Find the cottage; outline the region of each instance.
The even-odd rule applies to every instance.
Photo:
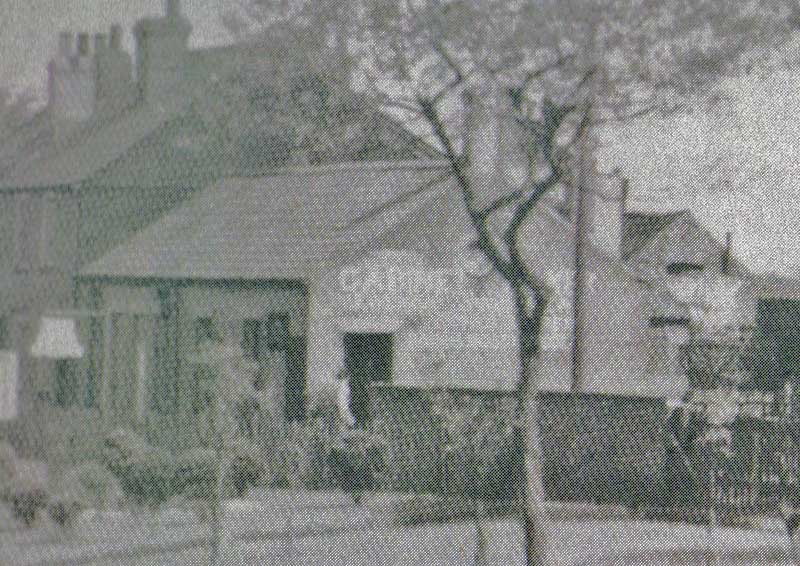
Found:
[[[472,245],[474,236],[456,189],[444,163],[420,160],[407,162],[374,162],[287,169],[265,177],[227,179],[212,185],[182,206],[81,270],[79,284],[97,318],[86,349],[106,403],[101,408],[113,422],[160,430],[167,421],[187,424],[168,431],[176,438],[180,429],[188,443],[205,373],[192,362],[193,350],[215,316],[236,320],[243,349],[277,384],[281,394],[271,398],[273,413],[290,420],[303,417],[304,391],[333,380],[345,364],[357,379],[427,387],[455,386],[507,390],[515,386],[518,372],[517,343],[511,299],[503,281],[496,276]],[[648,323],[659,304],[657,291],[635,279],[619,262],[594,245],[590,251],[592,333],[587,342],[591,391],[663,397],[674,395],[674,379],[649,367]],[[571,226],[554,210],[544,205],[525,227],[525,250],[532,268],[557,284],[572,263]],[[570,310],[565,301],[552,302],[544,338],[543,389],[570,389]]]
[[[242,95],[220,110],[215,97],[227,79],[249,65],[254,54],[268,52],[276,46],[235,45],[200,49],[189,48],[190,22],[182,15],[179,0],[169,0],[163,16],[144,19],[134,27],[136,50],[134,58],[123,47],[123,28],[114,25],[108,34],[62,33],[48,70],[49,94],[47,107],[0,145],[0,347],[9,379],[4,384],[12,393],[0,425],[0,435],[11,440],[22,454],[34,457],[58,457],[58,453],[76,451],[102,426],[99,393],[93,378],[81,378],[83,389],[69,394],[74,377],[69,362],[52,363],[33,359],[29,354],[44,314],[73,309],[80,303],[74,277],[79,270],[181,204],[198,191],[226,175],[263,175],[285,162],[334,162],[342,157],[304,148],[290,154],[264,144],[253,124],[264,123],[264,116],[256,111],[260,100]],[[357,136],[342,146],[348,160],[431,158],[436,152],[379,111],[364,110],[358,114],[361,129],[347,125]],[[231,125],[225,133],[235,146],[226,148],[216,126],[224,117]],[[280,61],[278,57],[261,57],[257,60]],[[273,71],[260,66],[265,78]],[[337,77],[325,75],[334,83]]]

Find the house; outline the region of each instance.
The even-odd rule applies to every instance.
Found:
[[[445,162],[414,160],[291,168],[266,176],[225,179],[215,183],[111,251],[82,268],[78,280],[82,296],[92,296],[102,332],[87,332],[88,359],[101,360],[108,414],[118,423],[139,427],[155,438],[166,429],[170,445],[190,443],[202,404],[206,368],[197,365],[195,351],[214,319],[233,321],[245,354],[261,367],[272,413],[289,420],[303,417],[304,391],[335,379],[341,367],[348,366],[356,381],[369,379],[426,388],[451,386],[507,390],[515,387],[518,373],[517,338],[511,298],[505,285],[474,249],[472,228]],[[647,328],[663,297],[649,284],[640,282],[618,261],[597,246],[591,246],[588,267],[593,275],[589,303],[593,320],[588,389],[600,392],[662,397],[675,394],[673,381],[647,364],[652,350]],[[524,230],[524,250],[531,269],[556,284],[572,264],[572,226],[547,205],[533,215]],[[570,310],[562,301],[553,301],[547,315],[541,386],[552,391],[570,389]]]
[[[109,34],[61,33],[58,49],[48,67],[49,97],[47,106],[0,146],[0,310],[0,349],[14,358],[3,367],[13,367],[18,388],[13,420],[0,422],[0,434],[12,439],[22,454],[44,457],[50,449],[68,451],[102,425],[98,385],[92,374],[70,368],[69,362],[32,359],[29,353],[44,314],[72,309],[91,300],[80,296],[73,277],[85,266],[176,207],[204,187],[227,175],[264,174],[282,163],[335,161],[341,156],[317,155],[312,148],[302,147],[290,154],[275,155],[263,150],[266,146],[254,135],[253,124],[265,118],[255,107],[259,100],[242,96],[224,114],[209,101],[226,77],[244,69],[263,46],[239,45],[198,50],[187,47],[192,25],[182,16],[178,0],[169,0],[164,16],[141,20],[134,28],[136,43],[135,59],[122,48],[122,28],[114,25]],[[360,114],[362,135],[343,144],[348,160],[429,158],[437,154],[382,113],[366,111]],[[244,125],[230,147],[217,135],[222,117],[234,124],[224,133],[231,134],[235,125]],[[241,149],[238,143],[259,142],[258,155]],[[81,390],[69,393],[77,380]]]

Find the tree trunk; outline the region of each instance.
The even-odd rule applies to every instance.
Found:
[[[522,442],[525,486],[521,493],[525,542],[526,562],[527,566],[548,566],[553,564],[549,526],[549,519],[546,513],[543,480],[542,452],[540,436],[537,387],[538,371],[538,356],[526,355],[523,350],[520,361],[522,376],[518,393],[520,431]]]

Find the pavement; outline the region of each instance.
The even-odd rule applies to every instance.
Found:
[[[389,510],[401,495],[376,495],[362,506],[354,506],[342,493],[268,492],[226,502],[224,556],[226,566],[241,564],[347,566],[460,565],[473,563],[476,531],[471,521],[411,526],[396,525]],[[175,507],[157,513],[99,512],[83,514],[73,531],[65,532],[45,523],[31,530],[0,529],[0,563],[4,566],[112,565],[139,566],[206,563],[209,529],[188,510]],[[688,564],[755,564],[762,566],[792,563],[788,559],[788,539],[780,529],[708,528],[704,526],[609,517],[601,519],[560,519],[552,523],[554,544],[562,565]],[[498,520],[489,523],[488,565],[521,566],[522,534],[516,521]]]

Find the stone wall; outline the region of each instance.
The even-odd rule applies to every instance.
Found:
[[[511,497],[520,471],[517,444],[512,429],[516,403],[512,393],[465,390],[432,391],[388,386],[374,386],[371,392],[371,427],[387,439],[389,467],[385,481],[389,488],[419,492],[461,492],[471,496],[481,491],[491,497]],[[548,392],[540,393],[540,420],[544,458],[544,481],[548,499],[650,505],[662,503],[664,489],[666,405],[659,399]],[[469,447],[453,446],[452,429],[454,414],[470,438]]]

